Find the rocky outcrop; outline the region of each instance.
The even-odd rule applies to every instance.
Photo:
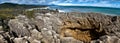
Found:
[[[81,17],[76,17],[78,18],[75,17],[71,19],[64,20],[63,24],[64,23],[65,24],[61,27],[62,31],[61,29],[61,35],[64,37],[70,37],[70,36],[82,41],[86,42],[90,42],[92,40],[97,39],[101,36],[106,34],[103,28],[103,26],[101,22],[97,22],[97,21],[93,19],[95,18]]]
[[[60,12],[55,13],[51,12],[50,13],[46,12],[48,13],[44,13],[38,12],[40,13],[35,13],[35,18],[28,18],[24,15],[15,16],[17,17],[14,19],[10,19],[8,23],[9,29],[9,31],[0,31],[0,43],[120,43],[119,41],[120,39],[120,17],[118,16],[113,16],[105,15],[98,13],[79,13],[75,12],[63,13],[58,13]]]
[[[20,18],[18,15],[18,19],[14,19],[10,20],[8,24],[10,28],[10,33],[15,37],[21,37],[26,36],[30,36],[31,34],[29,28],[30,30],[30,27],[28,23],[29,22],[27,18],[24,16],[20,15]]]
[[[41,33],[43,36],[43,37],[42,41],[46,43],[60,43],[60,39],[58,39],[59,35],[57,32],[59,31],[59,27],[61,23],[61,22],[58,17],[56,17],[53,15],[49,13],[45,13],[47,14],[36,14],[36,16],[35,21],[37,22],[35,22],[37,27],[38,27],[38,29]]]

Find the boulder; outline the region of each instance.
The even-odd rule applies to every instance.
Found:
[[[120,39],[118,37],[114,36],[105,35],[105,36],[100,37],[100,40],[104,43],[120,43]]]
[[[64,37],[66,38],[62,38],[60,43],[83,43],[83,42],[75,39],[71,37]]]
[[[31,31],[31,37],[38,40],[41,40],[43,37],[41,33],[42,32],[37,31],[39,30],[34,29],[32,30]]]
[[[12,41],[15,43],[28,43],[28,41],[26,39],[22,38],[16,38]]]
[[[10,28],[10,32],[14,37],[18,37],[29,36],[31,35],[29,28],[30,26],[27,25],[28,23],[27,17],[26,19],[24,16],[17,16],[19,17],[15,19],[11,19],[8,24]]]
[[[0,35],[0,43],[8,43],[7,40],[6,41],[2,35]]]

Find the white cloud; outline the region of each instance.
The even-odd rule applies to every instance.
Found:
[[[98,0],[78,0],[78,2],[96,2]]]
[[[56,4],[56,5],[67,6],[74,5],[76,4],[68,3],[58,3],[60,4]]]
[[[53,1],[48,4],[58,4],[60,2],[58,1]]]
[[[120,7],[120,0],[0,0],[1,1],[3,2],[0,2],[0,3],[9,2],[23,4],[38,4],[38,5],[42,4],[46,4],[49,5],[47,4],[51,5],[49,4],[61,5],[74,6],[99,6],[104,7],[102,6],[107,7]],[[112,2],[114,2],[118,3],[116,4]],[[89,4],[89,2],[90,2],[90,3]],[[76,3],[77,3],[77,4],[76,5]]]
[[[60,3],[56,5],[65,6],[92,6],[105,7],[112,7],[119,8],[120,6],[120,5],[113,4],[103,3],[98,3],[86,4],[77,4],[65,3]]]
[[[64,2],[69,3],[73,2],[71,1],[73,0],[67,0]]]

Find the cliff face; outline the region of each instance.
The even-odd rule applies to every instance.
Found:
[[[53,13],[49,12],[51,13],[35,13],[35,18],[31,18],[31,19],[26,17],[25,15],[20,15],[18,16],[14,19],[10,19],[8,23],[9,29],[9,31],[7,32],[1,30],[0,39],[0,43],[120,43],[119,40],[120,42],[120,17],[118,16],[112,16],[104,15],[97,13],[77,13],[73,12],[69,13]]]

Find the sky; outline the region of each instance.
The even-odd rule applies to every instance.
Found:
[[[10,2],[11,3],[26,4],[39,5],[55,5],[68,6],[93,6],[106,7],[111,7],[120,8],[120,0],[0,0],[0,3]]]

